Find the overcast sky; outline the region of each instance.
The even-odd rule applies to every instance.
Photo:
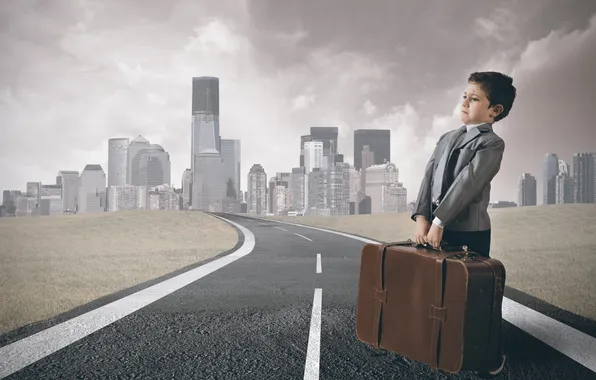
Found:
[[[98,163],[107,171],[107,140],[112,137],[133,137],[139,134],[164,147],[171,154],[172,180],[179,188],[183,169],[190,167],[191,85],[193,75],[220,77],[220,128],[222,137],[242,140],[242,187],[245,191],[247,172],[254,163],[261,163],[269,176],[299,165],[300,135],[308,134],[310,126],[339,126],[339,150],[353,163],[353,129],[391,128],[392,161],[397,164],[410,201],[415,200],[424,167],[439,134],[459,126],[459,117],[454,113],[471,71],[496,70],[512,75],[519,95],[509,117],[494,126],[507,143],[501,173],[493,180],[493,200],[516,200],[517,179],[523,171],[536,175],[541,189],[541,162],[546,152],[555,152],[571,164],[573,152],[596,152],[596,122],[594,116],[596,93],[596,2],[583,0],[439,1],[375,1],[368,4],[360,0],[182,1],[109,0],[38,1],[21,0],[0,2],[0,189],[25,189],[27,180],[53,184],[58,170],[82,170],[87,163]]]

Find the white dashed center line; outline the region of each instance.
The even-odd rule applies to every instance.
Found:
[[[297,233],[293,233],[296,235],[305,239],[309,241],[313,241],[309,238],[304,236]]]
[[[322,273],[321,252],[317,254],[316,269],[316,273]]]
[[[283,228],[279,227],[274,227],[277,229],[287,232],[287,230]]]
[[[314,292],[314,297],[309,336],[305,366],[304,377],[305,380],[319,380],[320,352],[321,317],[322,303],[322,289],[318,288]]]

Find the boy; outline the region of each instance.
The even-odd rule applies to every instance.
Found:
[[[439,248],[442,240],[450,245],[467,245],[469,249],[488,258],[490,254],[490,236],[491,228],[488,207],[490,196],[490,182],[499,171],[505,146],[504,141],[492,131],[492,124],[503,119],[509,114],[516,96],[516,90],[510,77],[497,72],[475,72],[469,76],[467,88],[464,92],[460,112],[461,120],[464,125],[441,136],[427,165],[418,196],[412,218],[416,222],[415,239],[418,244],[428,244],[435,248]]]

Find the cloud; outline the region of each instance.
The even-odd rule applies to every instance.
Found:
[[[495,40],[502,42],[516,38],[518,34],[516,26],[518,21],[515,13],[505,8],[496,8],[489,17],[479,17],[474,22],[478,34],[486,40],[489,41]]]
[[[367,115],[372,115],[376,112],[377,108],[370,100],[368,100],[364,103],[363,108],[364,110]]]

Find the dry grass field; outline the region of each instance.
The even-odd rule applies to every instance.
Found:
[[[491,256],[502,261],[507,268],[507,285],[525,292],[559,307],[589,318],[596,320],[596,248],[596,204],[569,204],[516,208],[491,209],[492,231]],[[346,232],[384,241],[397,241],[413,238],[414,226],[409,213],[394,214],[363,215],[335,217],[266,217],[269,219],[282,220]]]
[[[238,240],[237,232],[223,221],[199,212],[161,211],[130,211],[114,213],[88,214],[30,218],[0,218],[0,334],[30,323],[49,318],[104,296],[204,260],[234,247]]]

